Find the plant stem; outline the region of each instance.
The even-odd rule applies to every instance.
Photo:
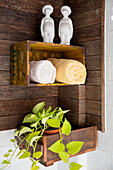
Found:
[[[11,156],[9,160],[10,163],[15,153],[18,148],[27,137],[28,135],[22,140],[21,141],[17,146],[17,148],[14,143],[15,149]],[[2,170],[8,166],[10,164],[7,164],[7,165],[0,169],[1,170]]]

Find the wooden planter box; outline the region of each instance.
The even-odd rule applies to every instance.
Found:
[[[77,60],[81,62],[85,65],[85,48],[77,46],[62,45],[60,44],[48,43],[32,41],[24,41],[26,42],[22,42],[12,45],[11,48],[11,84],[15,85],[37,86],[44,86],[49,85],[53,86],[58,85],[68,85],[63,83],[45,84],[39,84],[30,82],[30,61],[36,61],[43,60],[49,58],[62,58],[73,59]]]
[[[87,127],[75,130],[73,130],[69,136],[65,136],[64,141],[65,146],[68,143],[72,141],[80,141],[84,142],[84,144],[81,150],[77,155],[85,153],[91,151],[95,150],[97,145],[97,127],[95,126],[91,126],[93,127]],[[43,156],[41,157],[40,162],[41,163],[46,166],[50,166],[51,165],[55,162],[59,160],[60,160],[58,154],[54,153],[47,149],[48,148],[57,140],[59,139],[59,134],[55,134],[53,135],[44,135],[37,145],[37,149],[35,150],[40,151],[40,149],[43,153]],[[20,149],[23,149],[25,146],[25,142],[20,145]],[[32,148],[30,148],[31,154],[32,152]],[[76,156],[75,155],[71,155],[71,157],[74,156]],[[23,138],[22,135],[21,138]],[[18,141],[17,141],[18,143],[20,142]]]

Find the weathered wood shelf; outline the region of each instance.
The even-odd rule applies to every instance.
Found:
[[[32,82],[30,82],[30,61],[36,61],[43,60],[49,58],[60,58],[73,59],[77,60],[81,62],[85,65],[85,49],[84,47],[76,46],[63,45],[61,44],[48,43],[33,41],[29,41],[29,40],[27,41],[18,43],[11,46],[11,84],[15,85],[28,86],[55,86],[68,85],[63,83],[44,84],[39,84]]]
[[[65,145],[69,142],[74,141],[80,141],[84,142],[84,144],[82,148],[78,154],[75,154],[78,155],[91,151],[95,150],[97,145],[97,127],[95,126],[91,126],[93,127],[86,127],[74,130],[72,130],[71,134],[69,136],[65,136],[63,140],[65,141],[63,141]],[[54,153],[47,149],[48,148],[56,141],[59,140],[59,134],[55,134],[51,135],[44,135],[40,141],[39,142],[37,146],[37,151],[41,151],[43,152],[43,156],[41,157],[40,162],[41,163],[46,166],[50,166],[51,165],[55,162],[60,160],[58,154]],[[24,149],[26,143],[25,142],[20,145],[20,149]],[[30,148],[30,152],[32,153],[32,148]],[[75,155],[71,155],[71,157],[75,156]],[[21,138],[23,138],[22,135]],[[18,142],[19,144],[19,141]]]

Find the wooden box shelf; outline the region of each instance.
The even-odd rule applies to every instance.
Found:
[[[73,141],[80,141],[84,142],[83,146],[79,153],[77,154],[76,155],[82,154],[87,152],[95,150],[97,145],[97,127],[95,126],[91,126],[93,127],[86,127],[74,130],[72,130],[71,134],[69,136],[65,136],[63,140],[65,141],[63,141],[65,145],[70,142]],[[46,166],[50,166],[51,165],[55,162],[60,160],[58,154],[54,153],[47,149],[48,148],[56,141],[59,139],[59,134],[55,134],[51,135],[44,135],[40,141],[37,146],[37,151],[41,151],[40,150],[43,152],[43,156],[41,157],[40,162],[41,163]],[[20,149],[23,149],[25,146],[25,142],[20,145]],[[75,155],[71,155],[71,157],[74,156],[76,156]],[[32,150],[30,147],[31,152],[32,154]]]
[[[22,42],[12,45],[11,48],[11,84],[15,85],[30,86],[45,86],[68,85],[63,83],[45,84],[39,84],[30,82],[30,61],[36,61],[43,60],[49,58],[62,58],[73,59],[77,60],[81,62],[85,65],[85,49],[84,47],[74,46],[64,45],[51,43],[47,43],[34,41],[24,41],[26,42]]]

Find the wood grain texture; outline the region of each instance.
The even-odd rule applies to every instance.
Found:
[[[64,0],[64,3],[70,6],[72,10],[71,19],[73,20],[74,30],[74,35],[71,41],[71,44],[80,45],[86,48],[86,59],[87,77],[85,91],[85,96],[86,100],[85,105],[86,111],[88,109],[88,113],[93,115],[99,115],[100,117],[100,127],[97,119],[98,129],[103,131],[104,133],[105,122],[104,117],[105,119],[105,113],[104,115],[105,109],[105,102],[104,75],[104,28],[105,8],[105,1],[103,0],[96,0],[98,1],[92,0],[93,1],[87,0],[76,0],[78,1],[70,0],[71,1]],[[92,106],[89,108],[87,100],[91,102],[92,102]],[[86,119],[86,122],[90,121],[90,119]],[[99,119],[97,118],[99,117],[95,117],[95,125],[96,123],[96,118]],[[93,106],[96,106],[94,110]],[[90,113],[89,112],[90,110],[92,112]],[[86,112],[86,116],[87,116],[87,112]],[[93,103],[94,100],[94,105]],[[91,110],[92,107],[92,111]]]
[[[78,29],[75,29],[74,32],[74,36],[72,40],[72,41],[77,43],[81,42],[85,42],[99,39],[101,36],[101,25],[99,24],[95,24],[97,25],[94,25]]]
[[[32,99],[20,100],[12,100],[0,101],[0,117],[5,116],[23,114],[26,115],[24,114],[29,113],[31,112],[33,107],[38,103],[44,101],[45,101],[46,105],[45,106],[46,110],[51,104],[52,108],[53,109],[58,106],[58,98],[57,96],[55,97],[47,97],[49,98],[45,97],[47,98],[43,97],[34,99],[30,100]]]
[[[18,86],[8,85],[10,86],[6,85],[8,86],[0,86],[1,90],[0,91],[0,101],[7,100],[15,100],[26,99],[30,99],[32,100],[33,98],[37,98],[38,95],[39,99],[41,97],[47,97],[58,96],[58,88],[56,87],[32,87]]]
[[[76,0],[71,0],[67,1],[69,0],[64,0],[64,4],[67,5],[69,5],[72,9],[72,13],[73,11],[72,15],[75,16],[79,14],[85,14],[83,13],[91,11],[95,9],[95,10],[101,7],[102,3],[101,5],[101,0],[80,0],[74,1]]]
[[[73,23],[75,29],[82,28],[93,25],[99,23],[100,23],[101,13],[101,8],[98,8],[98,9],[85,12],[85,13],[74,16],[72,14],[72,18],[71,16]]]
[[[93,127],[84,128],[76,130],[73,130],[70,134],[69,136],[64,136],[64,137],[63,141],[65,145],[70,142],[73,141],[80,141],[84,142],[84,144],[82,148],[78,154],[75,154],[77,155],[88,152],[88,151],[95,150],[97,145],[97,129],[94,125]],[[41,163],[46,166],[52,165],[55,162],[59,160],[60,160],[60,159],[57,153],[53,153],[53,152],[47,149],[48,148],[59,139],[59,134],[55,134],[51,135],[46,135],[41,139],[40,140],[40,146],[39,146],[37,147],[37,151],[42,148],[39,147],[42,146],[43,146],[44,155],[41,158],[40,163]],[[75,156],[75,155],[71,155],[71,157],[74,156]],[[25,146],[25,143],[22,144]],[[20,149],[23,149],[23,145],[22,148]]]
[[[0,70],[9,70],[10,72],[10,57],[8,56],[0,56]]]

